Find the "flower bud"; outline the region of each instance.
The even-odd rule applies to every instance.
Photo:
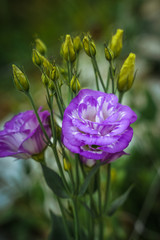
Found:
[[[73,62],[76,58],[76,56],[72,40],[70,35],[66,35],[66,37],[64,43],[62,45],[62,54],[65,60],[68,61],[69,61]]]
[[[42,56],[42,68],[46,75],[50,78],[51,78],[51,72],[53,68],[53,66],[48,60],[48,59]]]
[[[14,80],[14,82],[17,89],[24,92],[28,92],[29,90],[29,83],[26,77],[22,71],[15,65],[14,64],[12,65]]]
[[[53,81],[49,80],[49,86],[48,87],[51,91],[52,93],[55,89]]]
[[[48,86],[49,82],[49,81],[48,77],[44,74],[42,74],[41,79],[42,79],[42,83],[46,86]]]
[[[35,40],[35,47],[38,52],[43,55],[45,55],[45,54],[47,50],[47,49],[44,43],[38,38]]]
[[[33,63],[37,66],[41,66],[43,59],[43,58],[39,52],[35,49],[33,49],[32,52],[32,59]]]
[[[74,93],[77,93],[80,89],[80,84],[78,78],[74,75],[71,80],[70,85],[70,87]]]
[[[59,78],[59,72],[58,67],[54,66],[53,67],[51,71],[51,79],[55,81]]]
[[[92,57],[96,55],[96,47],[94,43],[90,38],[91,37],[85,36],[83,39],[83,46],[85,51],[88,56]]]
[[[118,80],[118,89],[120,92],[124,92],[129,90],[132,86],[134,79],[135,60],[136,56],[134,53],[130,53],[128,57],[123,64],[121,68]]]
[[[121,29],[117,29],[117,30],[116,34],[112,36],[112,39],[108,47],[110,48],[108,49],[111,49],[114,54],[114,58],[116,58],[120,53],[122,49],[123,32],[123,30]]]
[[[79,36],[76,36],[73,40],[73,45],[76,53],[80,53],[79,52],[82,48],[83,46],[81,40]]]
[[[111,61],[114,57],[114,55],[113,51],[106,46],[105,49],[105,56],[108,61]]]
[[[69,171],[71,169],[71,165],[69,161],[65,158],[63,158],[63,163],[64,169],[65,171]]]

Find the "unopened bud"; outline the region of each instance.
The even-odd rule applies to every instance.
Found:
[[[70,35],[66,35],[66,37],[64,43],[62,45],[62,54],[65,60],[67,61],[71,61],[71,62],[75,61],[76,57],[76,55],[73,44],[72,40]]]
[[[35,47],[38,52],[43,55],[45,55],[45,54],[47,50],[47,49],[44,43],[38,38],[35,40]]]
[[[64,157],[63,162],[64,170],[67,171],[69,171],[71,169],[71,165],[69,161],[65,158]]]
[[[24,92],[28,92],[29,90],[29,83],[25,75],[17,66],[13,64],[12,67],[13,70],[14,82],[17,89]]]
[[[88,56],[92,57],[96,55],[96,47],[94,43],[90,38],[91,37],[85,36],[83,39],[83,46],[85,51]]]
[[[130,53],[128,57],[123,64],[121,69],[120,72],[118,80],[118,89],[120,92],[124,92],[129,90],[132,86],[134,79],[135,60],[136,56],[134,53]]]
[[[80,84],[78,78],[74,75],[71,80],[70,85],[70,87],[74,93],[77,93],[80,89]]]
[[[49,81],[48,77],[44,74],[42,74],[41,79],[42,79],[42,83],[46,86],[48,86],[49,82]]]
[[[108,61],[111,61],[114,57],[114,55],[113,51],[106,46],[105,49],[105,56]]]
[[[81,40],[79,36],[76,36],[73,40],[73,45],[76,52],[77,53],[79,53],[80,49],[81,50],[83,46]]]
[[[108,49],[111,49],[114,54],[114,58],[116,58],[120,53],[122,49],[123,34],[123,30],[121,29],[117,29],[117,31],[115,35],[113,35],[110,43],[108,47],[110,48]]]
[[[51,73],[53,66],[52,65],[48,60],[48,59],[42,56],[42,68],[46,75],[50,78],[51,78]]]
[[[32,52],[32,59],[33,63],[37,66],[41,66],[43,59],[42,55],[35,49],[33,49]]]
[[[49,80],[49,86],[48,86],[52,93],[55,89],[53,81]]]
[[[55,81],[59,78],[59,72],[58,67],[54,66],[53,67],[51,71],[51,79]]]

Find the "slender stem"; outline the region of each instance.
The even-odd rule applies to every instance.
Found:
[[[106,88],[105,92],[107,93],[109,88],[109,84],[110,80],[109,82],[110,78],[110,65],[109,68],[107,78]]]
[[[92,63],[94,71],[96,82],[96,87],[98,91],[100,90],[99,85],[97,73],[94,63],[93,58],[91,58]]]
[[[96,60],[95,56],[91,59],[93,59],[94,65],[98,75],[101,83],[104,91],[105,91],[105,87],[101,74]]]
[[[111,164],[110,162],[107,166],[107,179],[105,192],[104,207],[103,209],[105,213],[107,211],[107,207],[109,198],[110,185],[111,171]]]
[[[58,88],[56,83],[54,83],[54,85],[56,92],[56,97],[57,103],[61,116],[62,120],[63,118],[63,112],[64,112],[61,100],[60,99],[58,92]]]
[[[76,162],[75,165],[76,163],[76,186],[77,184],[76,188],[76,192],[78,193],[79,189],[79,157],[77,153],[76,156],[76,160],[75,158]]]
[[[77,202],[77,198],[73,198],[75,199],[72,199],[73,205],[74,220],[75,234],[75,240],[79,240],[79,222],[78,215]]]
[[[32,97],[30,92],[26,93],[26,94],[30,101],[36,115],[37,119],[44,134],[46,138],[46,139],[50,145],[52,144],[49,137],[48,136],[43,125],[39,116],[35,105]]]
[[[57,199],[57,200],[59,204],[60,209],[62,214],[63,224],[65,229],[67,240],[70,240],[70,238],[71,240],[70,235],[67,223],[66,217],[64,212],[64,208],[59,197],[57,196],[56,195]]]
[[[104,234],[103,218],[102,217],[102,206],[101,191],[101,183],[100,174],[100,170],[99,168],[97,175],[98,173],[97,177],[98,175],[98,196],[99,212],[99,240],[103,240]]]
[[[114,68],[113,63],[114,62],[110,61],[110,74],[112,82],[112,92],[114,95]]]
[[[123,99],[124,92],[119,92],[119,103],[122,103],[122,99]]]
[[[159,189],[159,181],[160,177],[159,172],[160,174],[160,168],[153,180],[148,191],[147,195],[141,210],[137,220],[136,221],[134,225],[134,228],[129,238],[129,240],[138,240],[140,235],[143,233],[145,226],[146,221],[153,206],[153,204],[158,193]]]

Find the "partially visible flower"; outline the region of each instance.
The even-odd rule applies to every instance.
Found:
[[[89,160],[89,165],[94,163],[95,160],[98,160],[110,162],[115,160],[126,153],[123,150],[127,147],[132,138],[133,134],[133,130],[130,126],[130,124],[136,121],[137,117],[135,113],[127,106],[118,103],[118,98],[113,94],[108,94],[98,91],[87,89],[82,89],[79,93],[70,103],[64,112],[64,116],[62,124],[62,140],[64,145],[72,152],[80,154],[83,158],[82,159],[83,162],[88,162]]]
[[[10,121],[6,122],[4,126],[4,130],[0,130],[0,157],[4,157],[11,156],[20,159],[26,159],[31,158],[31,157],[41,153],[46,147],[47,145],[45,141],[45,137],[42,131],[35,114],[33,110],[31,110],[24,112],[20,113],[12,118]],[[49,138],[51,137],[51,132],[49,120],[49,115],[50,115],[48,111],[43,111],[42,113],[42,107],[40,107],[38,111],[38,113],[44,127]]]

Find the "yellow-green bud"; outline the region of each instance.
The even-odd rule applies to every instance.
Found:
[[[38,38],[35,40],[35,47],[38,52],[43,55],[45,55],[45,54],[47,50],[47,49],[44,43]]]
[[[120,53],[122,49],[123,33],[124,31],[121,29],[117,29],[117,31],[115,35],[113,35],[110,43],[108,47],[110,48],[108,49],[111,49],[114,54],[114,58],[116,58]]]
[[[76,52],[77,53],[79,53],[80,49],[81,50],[83,46],[81,40],[79,36],[76,36],[73,40],[73,45]]]
[[[35,49],[33,49],[32,52],[32,59],[33,63],[37,66],[41,66],[43,59],[42,55]]]
[[[113,51],[106,46],[105,49],[105,56],[108,61],[111,61],[114,57],[114,55]]]
[[[136,56],[134,53],[130,53],[128,57],[123,64],[121,69],[120,72],[118,80],[118,89],[120,92],[124,92],[129,90],[132,86],[134,79],[135,60]]]
[[[86,35],[83,39],[83,46],[85,51],[88,56],[92,57],[96,55],[96,47],[93,41],[87,36]]]
[[[76,57],[76,55],[73,44],[72,40],[70,35],[66,35],[66,37],[64,43],[62,45],[62,54],[65,60],[67,61],[71,61],[71,62],[75,61]]]
[[[49,86],[48,86],[52,93],[55,89],[53,81],[49,80]]]
[[[71,165],[69,161],[65,158],[64,157],[63,162],[64,170],[67,171],[69,171],[71,169]]]
[[[59,77],[59,71],[57,67],[55,66],[54,65],[51,71],[51,79],[53,80],[57,80]]]
[[[48,86],[49,82],[49,81],[48,77],[44,74],[42,74],[41,79],[42,79],[42,83],[46,86]]]
[[[29,83],[25,75],[17,66],[13,64],[12,67],[13,70],[14,82],[17,89],[24,92],[28,92],[29,90]]]
[[[74,75],[71,80],[70,85],[70,87],[74,93],[77,93],[80,89],[81,88],[80,85],[78,78]]]
[[[51,73],[53,66],[48,60],[48,59],[42,56],[42,68],[46,75],[50,78],[51,78]]]

